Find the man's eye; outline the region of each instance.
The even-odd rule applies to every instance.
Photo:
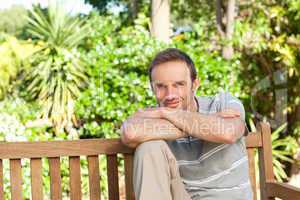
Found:
[[[165,87],[161,84],[157,84],[156,87],[158,88],[162,88]]]
[[[175,85],[181,86],[184,86],[186,84],[184,82],[180,82]]]

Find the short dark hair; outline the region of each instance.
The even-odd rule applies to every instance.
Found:
[[[181,61],[187,64],[188,69],[189,67],[190,72],[190,76],[192,81],[194,81],[195,80],[197,76],[197,72],[193,61],[192,60],[186,53],[176,48],[169,48],[160,52],[155,56],[150,65],[148,70],[150,82],[152,81],[152,80],[151,74],[155,66],[168,62],[173,61]]]

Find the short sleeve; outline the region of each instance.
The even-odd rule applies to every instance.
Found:
[[[220,111],[228,109],[234,109],[239,111],[240,113],[240,117],[244,122],[245,126],[245,130],[244,134],[245,136],[248,135],[249,131],[246,124],[245,119],[245,110],[243,105],[241,101],[237,98],[232,95],[228,92],[221,92],[216,95],[216,98],[219,103],[219,106],[218,111]]]
[[[241,115],[240,114],[240,118],[244,121],[245,121],[245,110],[243,105],[241,101],[237,98],[232,95],[228,92],[221,92],[217,94],[216,97],[217,98],[219,102],[219,106],[220,106],[218,110],[220,111],[228,109],[234,109],[239,111]]]

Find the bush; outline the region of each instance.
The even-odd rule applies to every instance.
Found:
[[[27,58],[38,48],[29,41],[23,41],[19,40],[15,37],[4,34],[2,34],[2,43],[0,45],[0,58],[1,56],[0,65],[0,100],[5,98],[6,95],[13,92],[13,89],[16,82],[17,76],[22,69],[29,67],[29,62],[28,64]]]

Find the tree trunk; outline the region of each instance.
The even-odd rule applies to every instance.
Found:
[[[169,42],[170,38],[170,1],[172,0],[152,0],[151,15],[151,34],[160,41]]]
[[[217,29],[222,38],[225,36],[225,26],[224,28],[222,17],[223,19],[223,12],[224,14],[222,7],[222,1],[220,0],[216,0],[216,19]]]
[[[130,12],[131,18],[132,20],[136,19],[138,12],[138,7],[139,3],[138,5],[138,0],[130,0]]]
[[[233,48],[231,42],[234,29],[234,25],[235,7],[235,0],[228,0],[226,16],[226,34],[225,32],[226,41],[230,43],[225,44],[225,45],[222,50],[222,54],[225,59],[231,59],[233,55]]]

